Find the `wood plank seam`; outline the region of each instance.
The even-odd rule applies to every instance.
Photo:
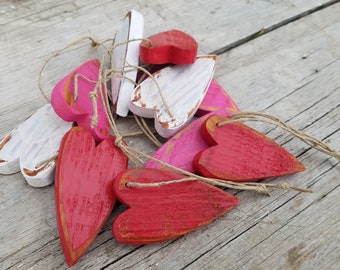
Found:
[[[320,5],[288,18],[281,21],[268,27],[265,27],[256,32],[255,32],[221,48],[214,51],[210,53],[213,54],[219,55],[231,50],[244,44],[250,41],[260,37],[271,32],[280,28],[290,23],[294,22],[311,14],[331,6],[340,2],[340,0],[333,0],[326,3]]]

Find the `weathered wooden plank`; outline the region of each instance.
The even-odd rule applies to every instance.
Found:
[[[278,265],[285,267],[290,259],[292,266],[306,268],[313,263],[331,269],[337,258],[336,242],[328,242],[327,233],[338,236],[337,223],[332,223],[331,219],[338,220],[337,210],[332,205],[339,200],[336,178],[340,166],[332,159],[326,160],[325,155],[310,151],[304,152],[308,147],[287,135],[281,135],[281,130],[261,125],[260,129],[265,131],[282,143],[295,155],[300,155],[307,168],[305,173],[281,179],[292,184],[306,185],[315,183],[318,193],[311,195],[277,191],[270,198],[245,192],[237,193],[242,201],[239,208],[208,226],[173,242],[138,247],[119,244],[112,239],[111,228],[112,220],[122,208],[117,209],[93,244],[76,266],[80,269],[117,269],[124,268],[143,269],[154,268],[158,269],[181,268],[190,264],[190,268],[236,265],[246,268],[252,263],[265,268],[274,268],[279,257]],[[169,28],[177,28],[188,32],[198,40],[202,52],[212,51],[268,26],[317,6],[320,1],[258,1],[251,3],[236,1],[228,6],[222,1],[195,3],[181,1],[144,3],[135,1],[107,1],[98,3],[91,1],[64,1],[40,3],[32,1],[3,1],[0,11],[9,5],[17,5],[10,13],[0,15],[1,52],[0,103],[0,135],[4,135],[43,103],[36,86],[37,73],[44,59],[67,42],[87,34],[93,34],[101,38],[111,36],[120,27],[122,18],[130,6],[141,10],[146,17],[146,27],[150,34]],[[217,69],[217,78],[243,110],[262,110],[272,113],[320,138],[325,138],[334,148],[339,145],[339,63],[338,5],[334,5],[275,31],[220,56]],[[57,233],[52,187],[37,190],[27,186],[19,173],[8,177],[0,175],[0,268],[35,269],[62,269],[66,268]],[[81,58],[86,56],[86,52],[77,53],[65,55],[49,66],[44,78],[47,91],[70,70],[78,65]],[[138,137],[127,140],[133,145],[149,153],[155,149],[147,140]],[[291,231],[291,227],[300,226],[313,215],[312,221],[320,219],[323,230],[316,226],[310,226],[306,229]],[[120,125],[122,131],[127,133],[135,128],[130,119]],[[262,247],[267,253],[250,260],[246,259],[257,255]],[[308,242],[311,235],[320,234],[313,242]],[[316,247],[322,251],[320,255],[313,257]],[[303,244],[294,239],[298,236],[303,240]],[[303,259],[304,254],[311,254],[307,259]],[[326,208],[327,214],[319,213]],[[275,243],[275,248],[271,249],[271,243]],[[201,14],[193,19],[193,14]],[[221,256],[217,259],[214,252]]]

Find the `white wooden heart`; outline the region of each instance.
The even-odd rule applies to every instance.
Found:
[[[112,97],[116,112],[119,116],[127,116],[129,109],[128,105],[129,103],[131,94],[135,87],[135,83],[137,74],[137,70],[127,66],[137,66],[139,62],[139,47],[141,40],[137,39],[143,38],[144,19],[143,15],[135,10],[129,11],[124,19],[122,29],[116,33],[114,45],[115,45],[112,54],[112,69],[116,71],[118,76],[114,77],[111,82],[112,86]],[[125,76],[127,78],[121,78]]]
[[[58,117],[50,104],[46,104],[20,125],[18,126],[0,142],[0,174],[12,174],[21,171],[26,180],[31,186],[38,187],[46,186],[50,184],[54,181],[55,156],[57,155],[62,137],[72,127],[72,123],[66,122]]]
[[[161,136],[166,138],[170,137],[185,126],[192,118],[197,110],[205,95],[214,73],[217,56],[213,55],[207,56],[198,56],[194,64],[186,65],[176,65],[167,67],[153,74],[154,80],[150,77],[137,86],[133,92],[131,97],[131,101],[129,107],[132,112],[140,116],[148,118],[155,118],[155,127],[157,131]]]

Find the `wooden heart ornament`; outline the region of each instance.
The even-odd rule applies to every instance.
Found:
[[[216,56],[199,56],[193,65],[176,65],[167,67],[153,74],[154,79],[150,78],[146,79],[138,86],[134,89],[129,107],[132,112],[140,116],[148,118],[155,118],[155,127],[157,131],[161,136],[166,138],[170,137],[185,126],[193,117],[203,99],[206,93],[215,69]]]
[[[41,187],[49,185],[54,182],[55,157],[59,150],[59,146],[62,139],[66,132],[71,129],[72,123],[65,122],[56,115],[51,105],[47,104],[38,110],[19,126],[18,126],[0,142],[0,174],[11,174],[20,171],[23,175],[28,184],[34,187]]]
[[[197,54],[198,45],[194,38],[187,34],[181,31],[177,30],[169,30],[171,31],[162,32],[158,34],[148,37],[148,40],[144,40],[140,45],[140,57],[141,61],[147,64],[164,64],[168,63],[177,64],[191,64],[195,62]]]
[[[210,147],[210,146],[202,137],[200,133],[200,127],[201,123],[205,121],[212,113],[195,120],[178,132],[160,147],[157,150],[152,156],[157,159],[165,162],[172,165],[190,172],[195,172],[195,169],[193,167],[192,162],[197,153]],[[145,164],[144,168],[160,168],[167,169],[167,167],[157,162],[150,159]]]
[[[144,20],[143,15],[135,10],[131,10],[127,14],[124,19],[122,27],[120,31],[116,33],[113,52],[112,53],[112,69],[120,75],[114,77],[111,82],[112,88],[112,101],[113,101],[116,113],[121,116],[127,116],[129,109],[128,105],[130,100],[131,94],[135,87],[135,83],[137,74],[137,70],[133,70],[127,65],[137,66],[139,62],[139,51],[140,39],[143,38]]]
[[[199,181],[194,181],[165,185],[157,187],[127,187],[127,182],[154,183],[171,180],[180,179],[186,176],[177,173],[163,170],[153,169],[140,169],[130,169],[122,173],[115,179],[114,186],[114,190],[117,197],[123,203],[128,206],[128,209],[118,216],[115,220],[112,227],[113,233],[117,241],[130,244],[146,244],[169,240],[183,235],[209,223],[228,212],[239,203],[239,199],[215,187]]]
[[[153,157],[187,171],[191,172],[195,171],[192,165],[192,162],[196,154],[210,147],[210,146],[202,137],[200,133],[200,125],[210,116],[217,113],[221,115],[226,116],[239,111],[238,107],[227,93],[214,78],[211,82],[206,95],[197,112],[196,115],[205,115],[189,124],[178,132],[160,147],[153,155]],[[150,160],[146,162],[144,167],[149,168],[167,168],[156,161]]]
[[[114,179],[119,173],[127,168],[127,158],[114,143],[115,138],[110,138],[102,141],[96,147],[94,139],[90,133],[81,127],[74,127],[65,135],[61,143],[60,150],[57,163],[55,185],[55,192],[57,223],[62,247],[67,262],[70,266],[76,263],[79,258],[85,251],[93,241],[112,211],[116,199],[112,190],[112,184]]]
[[[305,170],[303,164],[283,148],[264,135],[241,123],[233,123],[220,126],[217,125],[229,119],[227,117],[219,116],[210,116],[201,126],[201,133],[203,137],[211,146],[211,147],[197,154],[194,160],[193,164],[198,172],[207,177],[218,178],[237,182],[258,180],[264,178],[296,173]]]
[[[92,122],[94,114],[93,104],[89,94],[94,91],[98,80],[100,66],[100,62],[95,58],[84,63],[69,74],[54,87],[51,97],[51,103],[55,111],[63,120],[71,122],[77,122],[78,125],[83,127],[91,132],[97,142],[98,142],[109,137],[110,133],[110,126],[101,101],[99,92],[96,98],[97,112],[97,123]],[[79,86],[76,89],[75,85]]]

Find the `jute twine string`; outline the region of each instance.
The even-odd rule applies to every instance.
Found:
[[[263,183],[241,182],[237,183],[228,181],[223,181],[219,179],[213,178],[205,178],[199,179],[195,176],[196,177],[190,177],[182,178],[177,180],[173,180],[155,183],[149,183],[127,182],[126,185],[128,187],[135,187],[139,188],[148,187],[158,187],[171,184],[175,184],[180,183],[192,181],[202,181],[211,185],[224,187],[233,189],[249,191],[253,191],[265,194],[270,195],[269,188],[285,190],[293,190],[301,192],[307,192],[312,193],[311,189],[299,188],[301,187],[290,186],[285,183],[272,184],[268,183]]]
[[[331,148],[325,143],[301,131],[296,129],[289,125],[285,123],[280,119],[272,115],[264,113],[258,112],[242,112],[236,113],[228,116],[229,119],[223,122],[217,124],[220,128],[221,126],[236,122],[240,122],[253,121],[269,123],[277,126],[289,132],[313,148],[330,156],[335,158],[340,162],[340,153],[337,151]]]
[[[128,40],[118,44],[115,44],[107,48],[104,44],[109,41],[114,41],[114,39],[113,38],[109,38],[102,41],[99,41],[94,38],[90,36],[85,36],[69,43],[62,48],[53,53],[52,55],[45,60],[42,66],[39,71],[38,76],[38,87],[41,94],[46,100],[49,104],[50,103],[50,99],[49,98],[45,93],[43,87],[42,79],[42,75],[47,66],[50,61],[68,49],[77,45],[83,42],[84,41],[90,41],[91,43],[91,48],[92,48],[89,53],[89,55],[93,53],[93,51],[94,51],[100,47],[104,48],[106,52],[106,53],[111,59],[112,52],[114,48],[118,46],[125,45],[130,42],[139,41],[141,40],[146,41],[152,44],[151,40],[145,38]],[[75,76],[79,76],[83,74],[77,74]],[[90,81],[92,80],[87,79]],[[86,76],[81,76],[84,77]]]
[[[74,94],[73,98],[74,102],[76,102],[78,98],[78,90],[79,92],[78,83],[78,78],[80,77],[89,82],[94,84],[94,85],[98,82],[96,81],[91,80],[82,74],[78,74],[80,73],[76,74],[75,73],[74,80],[74,91],[73,95]]]
[[[139,157],[135,155],[132,154],[129,150],[126,143],[123,140],[123,138],[120,133],[117,126],[113,115],[114,115],[111,110],[108,99],[108,93],[109,91],[106,84],[107,80],[107,72],[102,72],[103,68],[103,64],[107,55],[103,55],[98,79],[98,83],[99,87],[94,90],[99,92],[100,97],[103,107],[111,128],[116,138],[115,141],[115,145],[119,147],[122,151],[135,165],[144,163],[143,162],[143,160]]]
[[[49,98],[45,93],[43,89],[42,76],[43,72],[50,61],[59,55],[66,50],[87,40],[91,41],[92,51],[97,49],[97,48],[101,46],[107,49],[103,44],[108,41],[113,39],[108,39],[101,42],[98,41],[94,38],[90,36],[84,36],[68,44],[62,48],[53,53],[50,57],[46,59],[41,68],[38,75],[38,87],[41,94],[46,100],[49,104],[50,103],[50,99]]]
[[[136,122],[144,133],[149,139],[152,143],[153,143],[158,147],[162,146],[162,144],[156,137],[150,129],[143,118],[138,116],[134,114],[135,120]]]
[[[124,134],[122,135],[123,139],[126,138],[133,137],[141,135],[145,135],[145,132],[141,131],[136,131],[138,132],[131,132],[127,134]],[[154,132],[156,132],[155,130]]]
[[[92,105],[94,113],[91,118],[91,128],[94,128],[98,123],[98,108],[97,99],[97,95],[96,91],[91,91],[93,92],[89,92],[89,97],[92,103]]]
[[[313,192],[309,189],[291,186],[285,183],[274,184],[262,183],[235,182],[213,178],[209,178],[197,175],[174,166],[146,154],[138,150],[131,147],[127,146],[127,151],[134,153],[135,155],[150,159],[172,170],[180,173],[189,177],[176,180],[173,180],[155,183],[145,183],[129,182],[125,184],[129,187],[135,187],[140,188],[153,186],[154,187],[184,182],[191,181],[202,181],[209,184],[216,186],[224,187],[232,189],[253,191],[265,194],[270,195],[270,189],[287,189],[294,190],[302,192]]]

